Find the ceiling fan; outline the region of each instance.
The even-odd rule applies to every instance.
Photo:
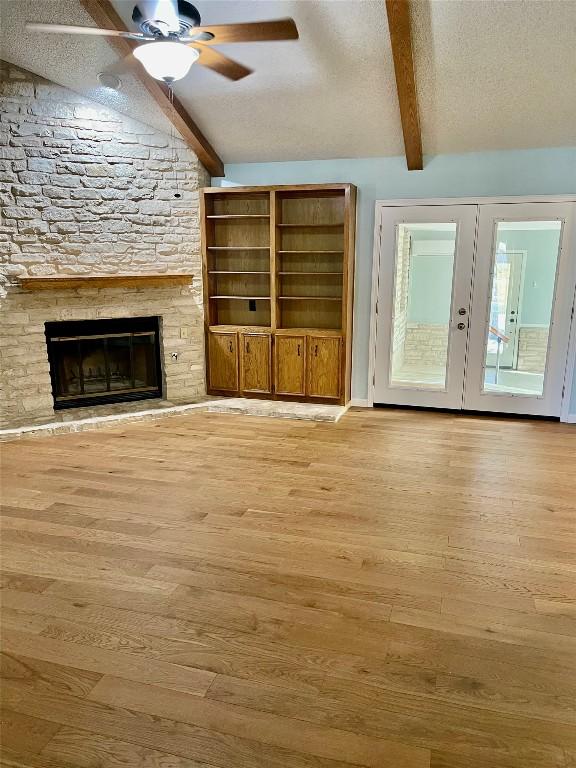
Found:
[[[138,26],[140,31],[125,31],[66,25],[29,23],[25,26],[28,30],[41,32],[121,37],[142,43],[134,49],[133,54],[141,63],[150,75],[169,84],[186,76],[194,61],[232,80],[239,80],[253,71],[211,47],[219,44],[232,43],[289,40],[298,39],[298,31],[294,21],[290,18],[246,23],[202,26],[199,11],[187,0],[143,0],[144,13],[138,5],[133,8],[132,21]]]

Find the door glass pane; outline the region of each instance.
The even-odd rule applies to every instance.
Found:
[[[390,385],[438,390],[445,390],[448,355],[449,327],[451,314],[452,293],[457,227],[456,222],[440,223],[414,223],[397,225],[394,309],[391,350]]]
[[[561,229],[561,221],[497,222],[495,236],[490,310],[486,341],[483,391],[540,396],[543,392],[549,332],[552,312]]]

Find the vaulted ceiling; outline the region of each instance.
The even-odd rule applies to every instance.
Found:
[[[403,143],[384,0],[198,0],[197,5],[204,23],[238,22],[292,16],[299,27],[299,41],[222,45],[219,50],[255,70],[251,76],[235,83],[196,65],[174,91],[225,162],[292,160],[402,155]],[[424,154],[567,145],[576,143],[576,45],[576,2],[569,0],[552,2],[536,0],[416,0],[412,7],[415,67]],[[119,59],[105,38],[45,35],[24,30],[25,21],[49,22],[95,26],[78,0],[12,0],[2,5],[2,58],[112,106],[167,132],[171,125],[143,86],[129,72],[121,74],[123,86],[119,94],[101,89],[95,76]],[[134,0],[113,0],[113,5],[129,27]]]

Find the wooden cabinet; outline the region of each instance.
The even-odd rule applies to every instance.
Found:
[[[208,394],[236,396],[240,393],[257,397],[346,403],[350,399],[353,283],[356,206],[356,189],[352,184],[339,184],[205,188],[200,192]]]
[[[208,335],[208,376],[210,389],[233,392],[237,392],[239,383],[238,370],[238,348],[236,332],[226,332],[210,331]]]
[[[272,390],[271,359],[271,335],[267,333],[240,333],[240,388],[242,392],[264,393],[269,394]]]
[[[277,335],[275,341],[275,377],[276,393],[280,394],[305,396],[305,359],[306,337],[302,335]]]
[[[307,394],[311,397],[332,398],[339,399],[341,394],[340,378],[341,366],[341,338],[332,336],[316,336],[308,336]]]

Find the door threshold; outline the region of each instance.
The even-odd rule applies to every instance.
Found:
[[[508,413],[497,411],[488,411],[442,408],[429,406],[407,405],[400,405],[381,403],[373,403],[374,408],[401,410],[419,411],[449,414],[453,416],[481,416],[520,419],[527,419],[541,421],[560,422],[560,417],[525,414]]]

